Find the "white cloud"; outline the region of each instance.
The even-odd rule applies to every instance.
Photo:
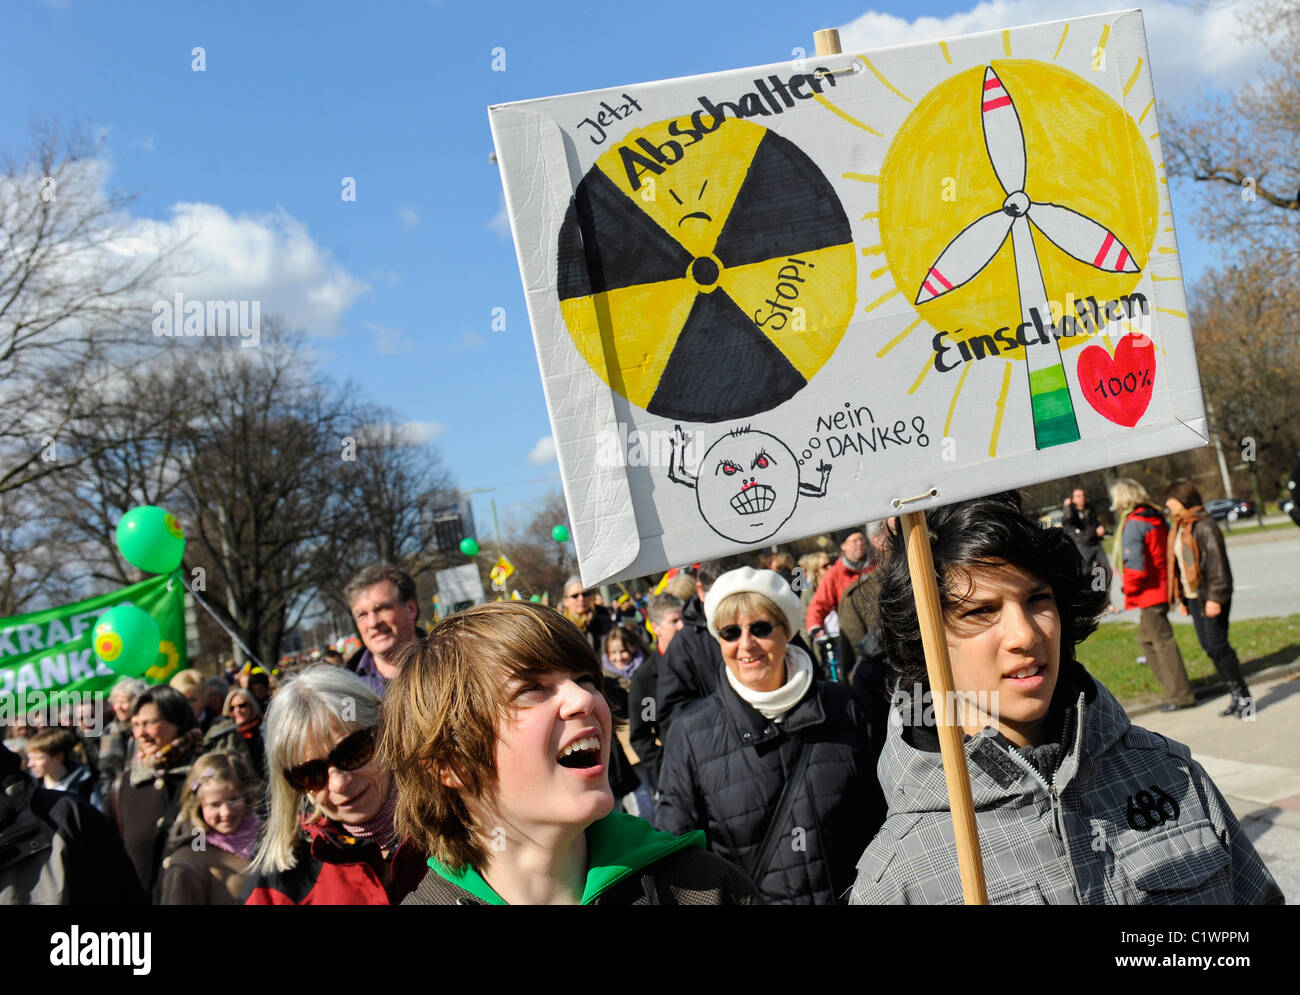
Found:
[[[429,442],[441,434],[446,427],[441,423],[424,421],[406,421],[399,426],[399,431],[405,440],[414,445],[418,445]]]
[[[530,463],[536,465],[548,465],[556,461],[556,450],[553,437],[548,436],[539,439],[532,449],[528,457]]]
[[[375,340],[375,349],[382,355],[392,355],[411,352],[415,344],[398,329],[384,326],[369,322],[364,322],[364,327],[373,333]]]
[[[402,423],[382,422],[359,425],[354,435],[361,444],[384,444],[402,443],[418,446],[429,442],[438,436],[445,430],[445,426],[439,422],[417,421],[407,421]]]
[[[149,135],[144,138],[136,140],[130,143],[130,147],[137,148],[150,153],[155,152],[155,141],[153,135]]]
[[[470,329],[464,333],[462,338],[451,348],[456,351],[466,351],[477,347],[483,344],[484,340]]]
[[[342,316],[370,286],[350,273],[313,239],[306,226],[282,209],[269,213],[231,215],[220,206],[203,203],[180,203],[173,207],[170,221],[136,220],[124,248],[134,245],[138,251],[179,239],[187,240],[180,262],[181,274],[159,288],[165,293],[182,292],[187,299],[234,299],[259,300],[263,316],[280,315],[290,327],[328,335],[343,332]]]
[[[397,215],[399,220],[403,227],[409,230],[414,230],[418,228],[420,224],[420,217],[413,205],[405,204],[398,208]]]
[[[1156,91],[1162,101],[1175,105],[1195,95],[1198,87],[1235,88],[1251,76],[1267,61],[1266,51],[1258,39],[1242,39],[1237,13],[1263,1],[1247,0],[1233,6],[1193,5],[1157,0],[1142,9]],[[1077,0],[986,0],[965,11],[959,11],[942,18],[923,16],[911,21],[890,14],[869,11],[840,29],[842,49],[848,53],[1056,20],[1077,19],[1081,12]]]
[[[506,205],[502,195],[498,212],[490,219],[486,226],[489,230],[494,232],[500,237],[505,238],[510,236],[510,225]]]

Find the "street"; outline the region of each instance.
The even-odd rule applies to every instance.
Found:
[[[1230,616],[1233,621],[1252,618],[1289,615],[1300,610],[1300,528],[1254,533],[1242,533],[1242,526],[1237,526],[1237,534],[1224,533],[1235,587]],[[1138,612],[1133,611],[1107,616],[1106,622],[1137,622]],[[1118,608],[1123,606],[1123,596],[1118,579],[1112,586],[1112,601]],[[1169,617],[1173,624],[1191,624],[1190,618],[1174,610]],[[1108,557],[1113,537],[1108,536],[1105,543]],[[1279,516],[1266,521],[1290,521]]]

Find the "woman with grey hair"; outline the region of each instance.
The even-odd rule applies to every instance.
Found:
[[[1117,513],[1116,544],[1112,562],[1120,564],[1125,609],[1139,609],[1138,642],[1153,673],[1161,684],[1168,698],[1160,711],[1169,712],[1193,707],[1195,699],[1181,654],[1168,619],[1169,597],[1168,527],[1162,514],[1154,505],[1144,487],[1132,478],[1120,478],[1110,486],[1111,510]]]
[[[118,775],[122,773],[134,752],[134,746],[131,728],[131,713],[134,700],[148,689],[148,684],[140,678],[122,677],[112,687],[107,697],[113,716],[100,740],[97,762],[101,792],[106,796]]]
[[[850,689],[817,678],[810,655],[791,641],[800,623],[800,599],[776,572],[745,567],[720,575],[704,599],[704,614],[723,657],[716,692],[681,713],[669,728],[661,759],[655,827],[675,835],[704,830],[711,851],[742,868],[770,904],[837,904],[845,898],[853,882],[856,861],[883,820],[884,804],[874,777],[867,723]]]
[[[425,855],[399,841],[392,822],[397,800],[395,780],[374,755],[381,700],[365,681],[348,671],[322,664],[309,667],[283,685],[265,721],[269,817],[252,864],[252,876],[245,905],[359,904],[374,905],[396,904],[419,883],[426,870]]]

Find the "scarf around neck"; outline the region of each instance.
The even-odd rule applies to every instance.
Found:
[[[140,764],[153,775],[161,774],[188,764],[194,757],[195,750],[202,739],[202,733],[197,727],[182,733],[156,753],[147,757],[138,757]]]
[[[595,613],[594,609],[587,614],[580,616],[573,613],[566,607],[563,607],[563,616],[578,628],[585,633],[589,624],[595,618]]]
[[[1180,535],[1186,554],[1185,582],[1189,591],[1199,590],[1201,576],[1200,563],[1200,552],[1195,538],[1194,527],[1198,522],[1210,517],[1202,505],[1197,505],[1174,517],[1174,526],[1170,531],[1167,550],[1167,561],[1170,565],[1168,580],[1168,592],[1171,603],[1181,600],[1178,576],[1179,563],[1176,556],[1176,550]]]
[[[730,686],[744,701],[769,720],[779,723],[790,710],[804,697],[813,681],[813,664],[808,654],[797,646],[787,646],[785,660],[786,682],[774,691],[766,692],[755,691],[745,686],[735,677],[730,667],[724,667]]]
[[[631,677],[636,670],[645,661],[645,654],[639,650],[628,663],[626,669],[621,669],[609,661],[608,657],[602,653],[602,662],[605,673],[616,678],[626,679]]]
[[[394,815],[398,797],[396,779],[390,779],[390,788],[387,796],[379,811],[370,820],[358,825],[342,823],[344,831],[357,839],[372,841],[385,849],[390,848],[397,838],[397,834],[394,824]]]
[[[260,817],[254,813],[249,815],[233,833],[223,834],[206,827],[205,840],[209,843],[244,860],[251,860],[261,822]]]

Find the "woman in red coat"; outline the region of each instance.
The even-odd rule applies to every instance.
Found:
[[[349,671],[323,664],[308,668],[287,683],[278,694],[266,720],[266,749],[270,810],[265,831],[253,860],[253,876],[245,904],[308,905],[395,905],[418,884],[425,871],[425,854],[398,840],[393,821],[398,792],[391,772],[374,756],[380,699],[367,683]]]
[[[1180,652],[1167,616],[1169,611],[1167,547],[1168,529],[1161,513],[1154,507],[1146,490],[1134,480],[1123,477],[1110,487],[1111,509],[1118,514],[1117,542],[1122,550],[1122,582],[1126,609],[1140,609],[1138,638],[1147,660],[1169,699],[1160,709],[1166,713],[1195,705],[1195,700]],[[1118,549],[1113,560],[1121,560]]]

